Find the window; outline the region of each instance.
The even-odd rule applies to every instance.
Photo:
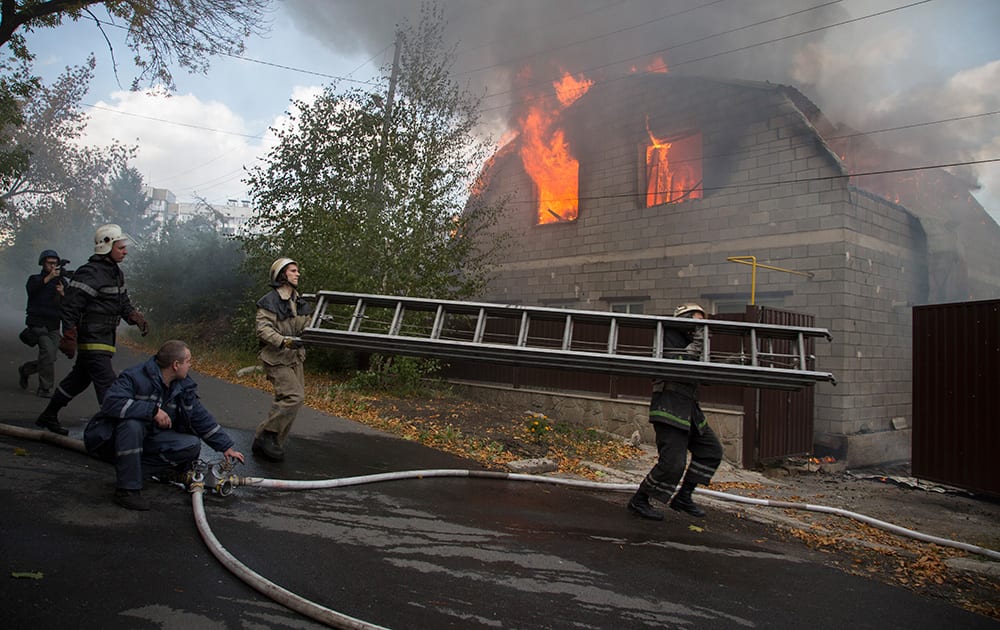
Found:
[[[703,198],[702,151],[702,136],[700,132],[689,133],[671,137],[658,138],[649,130],[647,121],[647,130],[650,142],[642,148],[642,163],[644,167],[644,176],[646,200],[646,207],[662,204],[675,203],[691,199]]]
[[[630,314],[644,314],[644,304],[640,302],[613,302],[610,306],[611,312]]]

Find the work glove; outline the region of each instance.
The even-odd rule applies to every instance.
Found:
[[[137,326],[140,331],[142,336],[147,336],[149,329],[149,325],[142,314],[138,310],[133,310],[128,317],[128,322]]]
[[[294,337],[285,337],[282,342],[281,347],[287,349],[299,349],[304,347],[302,340]]]
[[[73,359],[76,353],[77,347],[77,328],[70,328],[72,329],[65,330],[60,339],[59,345],[59,349],[68,359]]]

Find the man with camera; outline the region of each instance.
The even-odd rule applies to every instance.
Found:
[[[26,315],[26,328],[21,334],[22,341],[38,348],[38,360],[29,361],[19,366],[19,384],[22,389],[28,389],[30,375],[38,373],[38,382],[37,395],[46,398],[51,397],[54,384],[54,368],[60,336],[60,303],[64,295],[66,279],[62,274],[64,267],[69,261],[61,259],[57,252],[47,248],[39,256],[38,263],[41,267],[40,273],[29,276],[26,283],[27,300]]]

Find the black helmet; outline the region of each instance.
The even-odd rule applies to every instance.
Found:
[[[45,260],[48,258],[54,258],[58,261],[62,259],[56,251],[49,249],[47,249],[42,251],[39,257],[38,264],[40,266],[44,265]]]

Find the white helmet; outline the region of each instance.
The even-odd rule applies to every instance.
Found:
[[[695,303],[686,303],[677,307],[674,312],[674,317],[691,317],[694,313],[699,312],[704,316],[706,315],[704,309],[699,305]]]
[[[124,233],[119,225],[115,224],[106,224],[98,228],[94,237],[94,253],[104,255],[111,251],[113,243],[122,240],[131,240],[131,237]]]
[[[295,260],[286,257],[282,257],[275,260],[270,267],[270,279],[272,284],[277,284],[277,278],[286,267],[291,264],[298,264]]]

